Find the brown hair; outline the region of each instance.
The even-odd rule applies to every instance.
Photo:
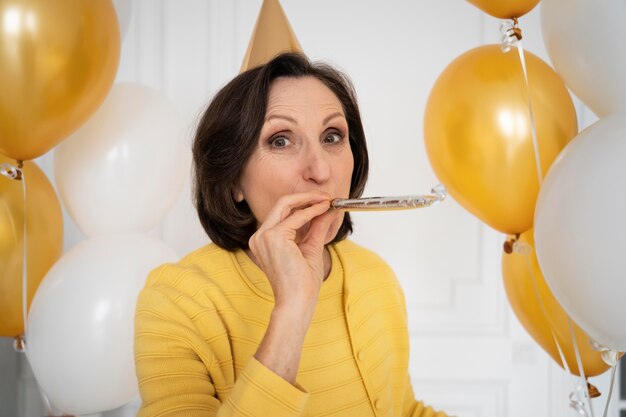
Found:
[[[200,120],[193,143],[194,185],[194,200],[201,224],[213,242],[226,250],[246,249],[250,238],[256,230],[256,220],[245,201],[235,202],[234,191],[245,163],[256,148],[265,117],[269,92],[272,81],[279,77],[297,77],[312,76],[319,80],[333,92],[341,103],[348,123],[349,140],[354,160],[350,191],[350,198],[360,197],[367,181],[369,163],[364,132],[354,89],[349,79],[339,71],[323,63],[313,63],[301,54],[283,53],[265,64],[239,74],[217,93]],[[345,213],[344,220],[333,242],[342,240],[353,231],[349,213]]]

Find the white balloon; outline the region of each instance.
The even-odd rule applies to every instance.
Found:
[[[178,256],[161,241],[138,234],[117,234],[93,237],[78,244],[63,256],[50,270],[38,288],[29,312],[26,334],[26,353],[38,383],[54,407],[73,415],[89,414],[119,407],[138,395],[133,354],[134,313],[137,295],[143,287],[149,271],[163,263],[175,261]]]
[[[559,302],[576,323],[601,345],[620,351],[626,351],[626,303],[624,299],[626,292],[626,113],[617,113],[600,120],[582,132],[565,148],[551,167],[540,190],[535,213],[535,238],[537,258],[546,281]]]
[[[145,232],[157,225],[174,203],[182,187],[188,167],[184,142],[184,129],[182,120],[172,103],[151,88],[136,84],[122,83],[114,85],[105,101],[95,114],[78,130],[55,149],[54,158],[54,174],[60,197],[75,222],[86,236],[108,233],[136,231]]]
[[[599,116],[604,116],[619,110],[626,110],[626,49],[623,42],[626,37],[626,2],[622,0],[543,0],[541,4],[541,22],[543,39],[553,65],[571,90],[589,107]]]

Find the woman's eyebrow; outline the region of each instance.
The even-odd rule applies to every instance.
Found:
[[[338,117],[340,117],[345,118],[344,114],[340,112],[336,112],[332,114],[323,119],[323,125],[327,125],[330,121]]]
[[[278,114],[274,114],[267,117],[266,116],[265,122],[268,122],[275,119],[280,119],[288,121],[294,124],[297,124],[297,121],[293,118],[289,116],[285,115]],[[323,119],[323,125],[327,125],[330,121],[338,117],[345,118],[344,114],[340,112],[336,112],[329,115]]]
[[[272,121],[270,120],[277,119],[282,119],[290,122],[294,124],[297,124],[297,121],[293,118],[285,115],[275,114],[267,117],[266,116],[265,122]]]

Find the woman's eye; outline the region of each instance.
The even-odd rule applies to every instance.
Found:
[[[288,140],[286,137],[282,136],[276,136],[271,139],[270,142],[271,147],[276,148],[282,148],[288,145]]]
[[[337,132],[330,132],[325,135],[324,139],[324,143],[329,143],[329,144],[341,142],[343,140],[343,136],[341,133]]]

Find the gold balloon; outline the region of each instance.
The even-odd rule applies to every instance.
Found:
[[[525,14],[535,7],[539,2],[541,0],[466,0],[470,3],[487,13],[495,17],[502,19],[518,18]]]
[[[530,246],[530,253],[526,255],[519,253],[503,254],[502,260],[504,284],[507,296],[514,312],[523,326],[533,338],[554,360],[558,364],[562,366],[562,362],[552,335],[551,328],[563,352],[569,368],[572,373],[579,375],[575,352],[568,321],[569,317],[556,300],[544,279],[538,264],[534,249],[533,228],[520,236],[520,241]],[[572,321],[582,361],[583,369],[586,376],[596,376],[608,370],[609,366],[602,360],[600,352],[594,351],[591,347],[588,335]],[[532,271],[537,289],[536,293],[531,275]],[[542,309],[541,302],[545,310],[545,315]]]
[[[18,160],[29,160],[41,155],[49,150],[80,126],[100,105],[106,96],[114,80],[119,62],[120,36],[115,9],[110,0],[74,0],[52,1],[30,0],[0,0],[0,153]]]
[[[25,162],[23,169],[26,190],[27,282],[27,298],[29,304],[39,284],[49,269],[62,254],[63,244],[63,221],[60,203],[52,186],[43,172],[32,162]],[[0,176],[0,336],[16,336],[23,333],[22,273],[24,249],[24,202],[22,181],[15,180]],[[0,155],[0,163],[10,163],[15,166],[16,162]]]
[[[527,89],[517,52],[502,53],[499,45],[486,45],[469,51],[454,60],[442,73],[432,88],[425,111],[424,130],[426,150],[435,173],[456,200],[468,210],[492,227],[502,232],[512,234],[524,232],[532,227],[535,203],[539,188],[532,140]],[[543,177],[559,152],[577,133],[577,121],[574,105],[564,84],[554,70],[539,58],[525,51],[526,63]]]

